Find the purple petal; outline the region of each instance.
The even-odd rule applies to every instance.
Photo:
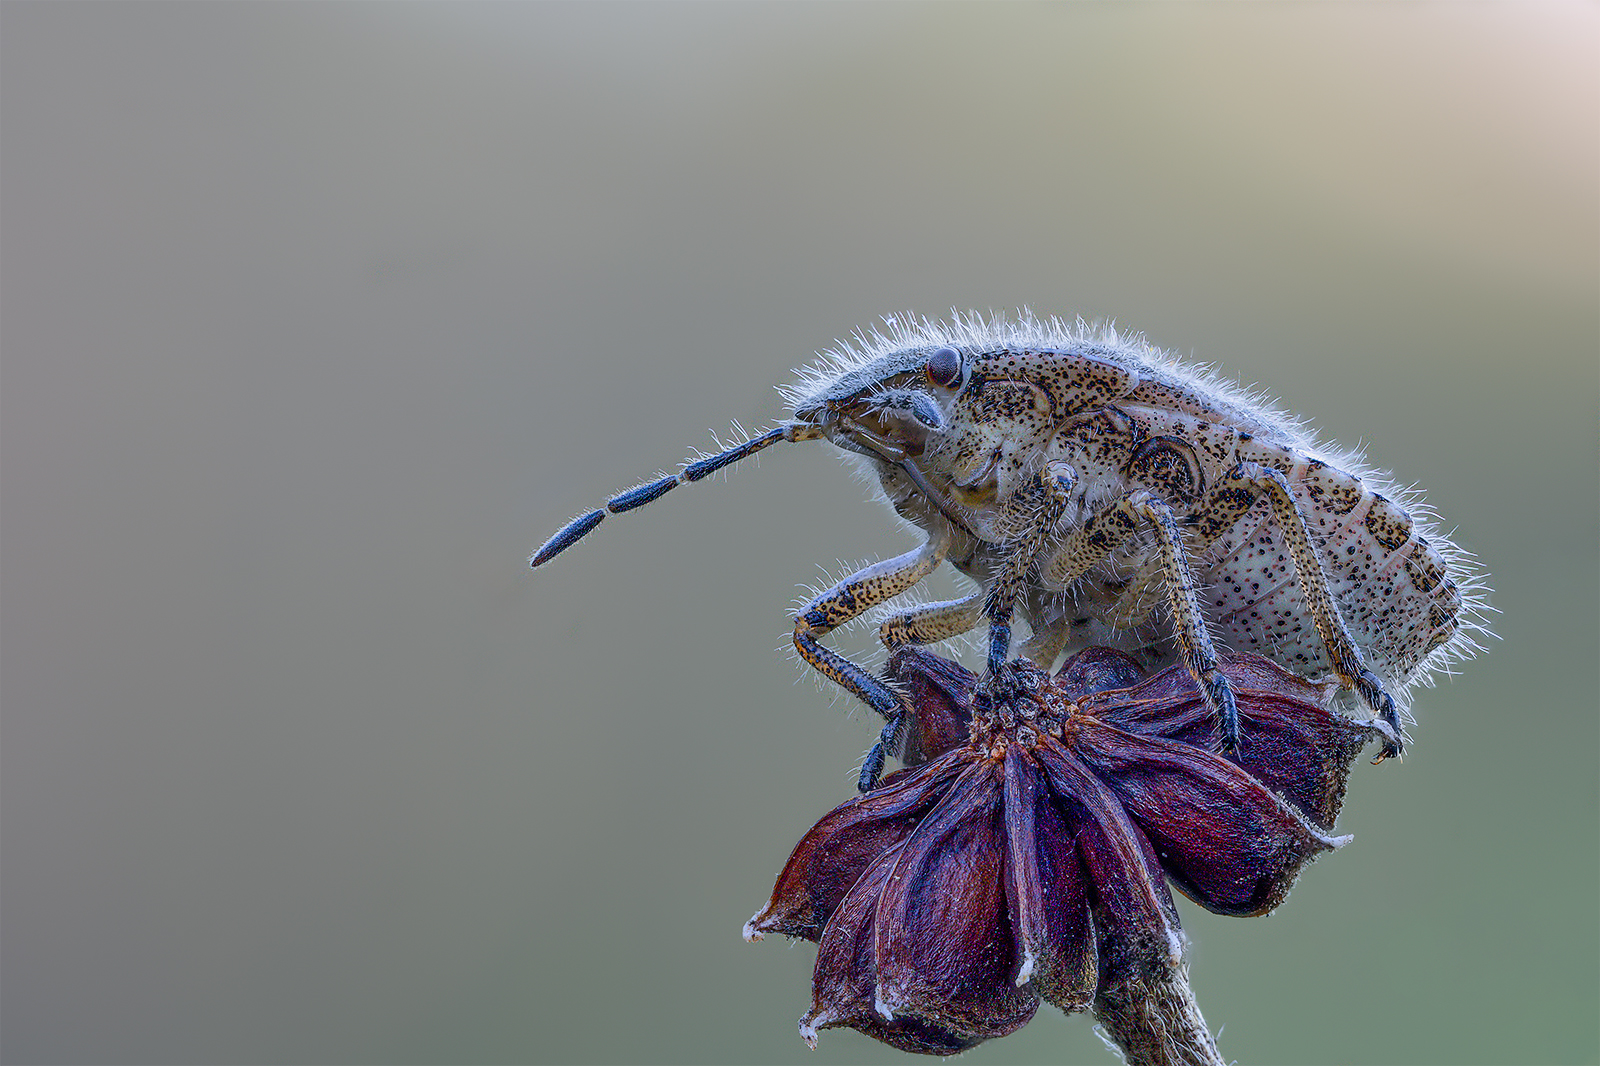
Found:
[[[882,890],[895,868],[898,849],[881,856],[856,883],[837,908],[820,941],[814,973],[812,1009],[800,1020],[800,1034],[814,1049],[819,1029],[848,1026],[903,1051],[926,1054],[951,1055],[982,1042],[986,1035],[959,1031],[908,1014],[886,1019],[877,1011],[874,923]]]
[[[1242,656],[1227,665],[1249,741],[1232,760],[1280,794],[1325,831],[1333,828],[1342,803],[1348,774],[1362,749],[1380,735],[1372,723],[1354,721],[1327,707],[1323,693],[1267,659],[1255,656]]]
[[[971,756],[962,752],[893,778],[890,782],[868,794],[851,799],[824,816],[797,844],[776,883],[769,901],[745,926],[745,939],[758,940],[764,933],[773,932],[818,941],[831,915],[870,864],[905,840],[941,797]]]
[[[905,1012],[888,1019],[878,1012],[877,963],[874,947],[878,902],[899,858],[899,849],[878,858],[845,897],[829,923],[816,952],[816,969],[811,977],[811,1009],[800,1021],[800,1036],[814,1048],[820,1029],[850,1028],[898,1049],[920,1055],[954,1055],[989,1039],[990,1032],[970,1032]]]
[[[1066,748],[1050,740],[1034,749],[1054,791],[1054,801],[1065,813],[1089,877],[1102,967],[1127,965],[1132,961],[1168,969],[1179,964],[1183,954],[1182,932],[1154,848],[1141,830],[1130,820],[1117,797]]]
[[[914,646],[903,646],[895,650],[890,657],[888,675],[908,693],[915,712],[905,724],[901,749],[894,753],[906,766],[916,766],[968,742],[972,699],[978,678],[959,664]]]
[[[1014,744],[1008,748],[1005,760],[1005,820],[1008,836],[1006,889],[1017,940],[1023,954],[1014,980],[1019,986],[1031,981],[1031,987],[1063,1011],[1085,1010],[1092,1002],[1097,981],[1096,952],[1084,871],[1073,838],[1061,813],[1051,801],[1049,789],[1034,758]]]
[[[1091,694],[1104,691],[1127,688],[1137,684],[1145,677],[1146,671],[1130,657],[1123,653],[1107,647],[1096,646],[1085,649],[1070,657],[1055,675],[1056,682],[1072,700],[1078,701]]]
[[[951,1030],[988,1038],[1006,1035],[1028,1022],[1037,1007],[1037,996],[1015,986],[1013,979],[1019,960],[1003,880],[1006,839],[1002,811],[1002,771],[999,763],[989,760],[971,766],[904,844],[893,873],[883,891],[875,923],[879,1013],[889,1020],[905,1014]]]
[[[1079,724],[1073,751],[1112,792],[1152,842],[1167,873],[1186,894],[1211,911],[1247,916],[1266,913],[1282,900],[1303,864],[1344,841],[1325,835],[1266,786],[1234,764],[1201,748],[1164,738],[1134,735],[1088,718]]]
[[[1228,758],[1276,792],[1322,829],[1332,829],[1341,804],[1348,772],[1359,751],[1377,735],[1371,725],[1352,721],[1325,707],[1322,690],[1268,660],[1251,654],[1228,658],[1221,668],[1232,684],[1240,715],[1241,750]],[[1082,711],[1131,734],[1165,737],[1208,750],[1218,749],[1216,724],[1191,676],[1182,666],[1167,668],[1135,688],[1092,695],[1081,703]]]

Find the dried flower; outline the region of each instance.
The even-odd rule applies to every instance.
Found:
[[[797,844],[766,906],[745,926],[747,940],[774,931],[819,942],[811,1009],[800,1022],[809,1044],[823,1028],[850,1026],[905,1051],[947,1055],[1014,1031],[1031,1018],[1041,997],[1071,1013],[1182,973],[1183,939],[1166,881],[1206,908],[1224,914],[1256,916],[1277,906],[1306,862],[1349,839],[1330,836],[1351,761],[1378,730],[1326,710],[1322,691],[1262,658],[1242,655],[1223,664],[1239,704],[1242,743],[1237,754],[1217,755],[1213,719],[1187,670],[1176,666],[1145,680],[1134,661],[1110,649],[1091,649],[1071,659],[1054,679],[1022,659],[982,686],[965,668],[919,649],[905,647],[891,659],[889,673],[911,696],[916,710],[900,754],[910,767],[829,813]]]

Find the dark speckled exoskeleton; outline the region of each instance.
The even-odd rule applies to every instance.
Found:
[[[1487,591],[1470,558],[1442,535],[1415,492],[1401,491],[1354,453],[1319,446],[1301,425],[1254,397],[1130,335],[1022,314],[1018,319],[960,315],[948,322],[896,317],[828,353],[786,391],[792,418],[766,434],[626,492],[566,525],[531,557],[537,567],[589,532],[609,513],[627,511],[780,441],[825,439],[865,459],[896,511],[928,534],[922,547],[853,574],[812,599],[795,616],[794,642],[802,658],[888,719],[862,770],[862,790],[873,787],[887,754],[900,753],[904,702],[893,687],[819,643],[824,634],[917,585],[945,560],[979,584],[965,599],[923,605],[889,616],[879,628],[884,645],[933,643],[989,623],[988,675],[994,675],[1010,651],[1012,617],[1018,608],[1033,631],[1020,652],[1048,669],[1062,653],[1106,644],[1136,655],[1152,668],[1183,661],[1219,718],[1224,746],[1237,744],[1235,697],[1218,666],[1218,647],[1264,655],[1307,678],[1329,678],[1376,713],[1388,735],[1378,759],[1400,754],[1407,689],[1476,651]]]

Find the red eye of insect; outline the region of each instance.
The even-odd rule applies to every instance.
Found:
[[[962,359],[960,353],[952,347],[946,346],[936,350],[930,355],[926,367],[926,374],[929,380],[936,385],[946,388],[954,388],[960,383],[962,376]]]

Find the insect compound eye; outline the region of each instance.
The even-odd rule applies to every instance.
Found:
[[[948,345],[934,351],[929,357],[926,367],[926,375],[933,384],[945,388],[954,388],[960,384],[963,374],[962,358],[960,352]]]

